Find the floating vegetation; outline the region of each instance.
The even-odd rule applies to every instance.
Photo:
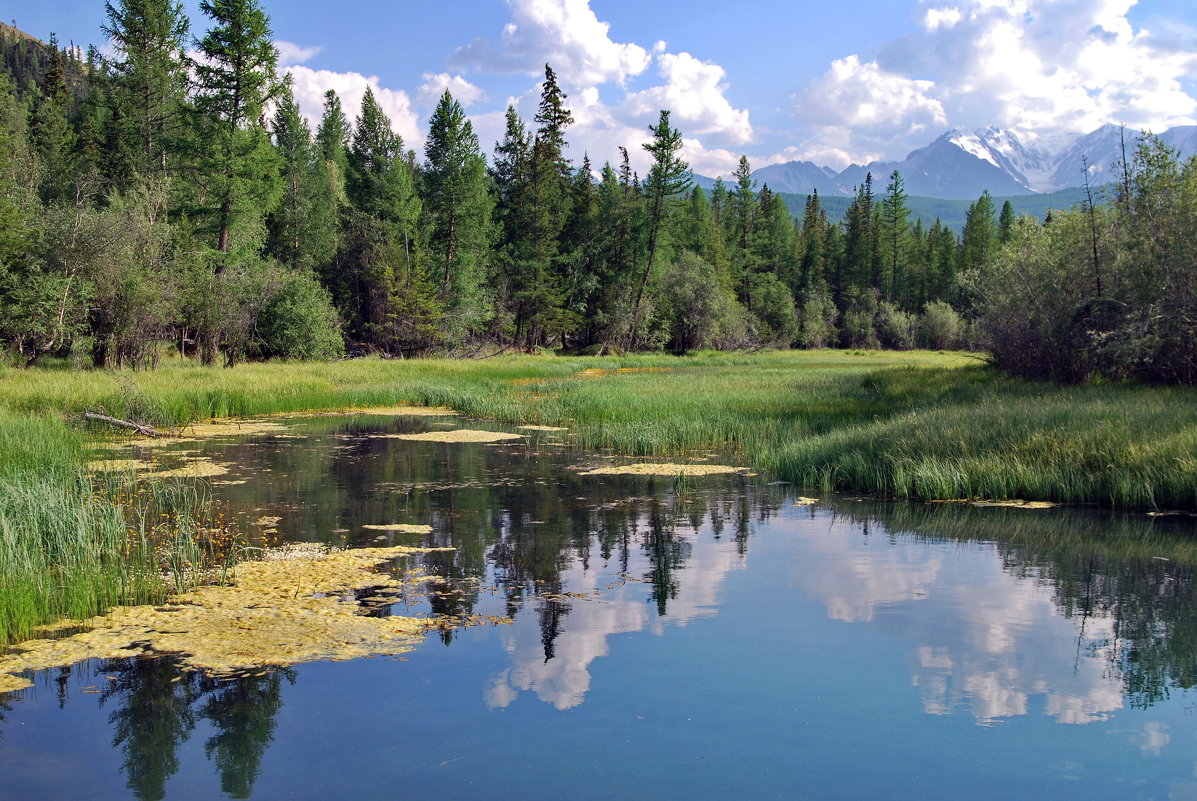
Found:
[[[395,434],[385,435],[386,438],[414,441],[453,443],[487,443],[518,439],[522,439],[525,435],[502,432],[464,429],[428,432],[416,434]]]
[[[449,416],[458,414],[454,410],[446,407],[418,406],[404,406],[388,406],[350,409],[349,413],[357,415],[392,416]],[[346,413],[341,411],[338,415]]]
[[[187,443],[200,442],[201,440],[195,437],[180,437],[146,438],[138,438],[129,442],[122,444],[122,447],[130,447],[135,445],[140,448],[162,448]]]
[[[801,496],[793,500],[793,506],[810,506],[815,504],[818,502],[818,498],[813,498]]]
[[[286,431],[285,427],[279,422],[257,419],[238,419],[234,418],[203,423],[192,423],[182,428],[185,435],[189,437],[203,439],[224,436],[239,436],[282,433]]]
[[[1043,501],[1031,501],[1012,499],[1013,500],[990,501],[972,501],[969,505],[980,507],[1002,507],[1026,509],[1044,509],[1055,508],[1059,504]]]
[[[122,472],[151,469],[155,466],[151,463],[135,459],[107,459],[87,462],[86,471],[99,473],[116,472]]]
[[[367,530],[386,531],[409,534],[429,534],[433,531],[432,526],[421,524],[396,524],[366,524],[361,527]]]
[[[201,458],[194,460],[183,466],[168,470],[158,471],[147,474],[155,478],[200,478],[227,474],[230,469],[226,466],[217,464],[208,459]]]
[[[569,428],[543,425],[522,425],[517,427],[522,430],[536,431],[553,432],[567,431]]]
[[[408,651],[422,640],[421,634],[438,621],[424,618],[364,616],[362,600],[392,597],[423,578],[410,572],[404,581],[373,569],[391,560],[417,553],[452,549],[396,547],[329,551],[319,546],[305,545],[269,550],[263,560],[237,565],[235,586],[204,586],[192,592],[172,596],[162,605],[127,607],[81,622],[67,621],[44,630],[83,628],[83,632],[59,639],[28,640],[13,647],[10,653],[0,657],[0,692],[24,688],[32,683],[17,673],[69,665],[90,658],[114,658],[164,654],[178,654],[183,668],[225,675],[267,666],[281,666],[324,659],[348,659],[376,654],[395,655]]]
[[[698,476],[724,474],[746,473],[745,469],[726,465],[698,464],[644,463],[597,468],[581,472],[584,476],[607,475],[642,475],[665,476]]]

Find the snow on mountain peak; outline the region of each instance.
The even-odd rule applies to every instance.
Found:
[[[968,153],[999,168],[1003,167],[982,138],[975,134],[958,130],[954,130],[945,135],[947,141]]]

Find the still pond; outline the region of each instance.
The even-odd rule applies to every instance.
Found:
[[[520,438],[493,443],[414,441],[388,435],[501,426],[451,417],[344,416],[287,420],[284,429],[171,446],[230,469],[211,484],[222,509],[247,530],[267,525],[277,540],[355,546],[449,546],[405,559],[432,577],[375,614],[446,615],[476,623],[431,630],[405,654],[259,669],[233,679],[187,670],[170,657],[90,660],[32,674],[33,687],[0,695],[0,799],[434,799],[511,798],[524,799],[1197,799],[1197,606],[1194,601],[1197,531],[1194,519],[1074,508],[1032,509],[886,503],[851,497],[802,498],[797,489],[745,473],[684,478],[584,474],[620,460],[571,448],[561,432],[506,428]],[[428,524],[432,533],[407,533],[363,527],[389,523]],[[136,456],[170,463],[171,447]]]

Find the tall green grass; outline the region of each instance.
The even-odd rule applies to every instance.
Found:
[[[24,639],[39,625],[62,618],[84,619],[116,605],[159,601],[168,589],[192,587],[212,560],[196,536],[195,520],[205,511],[206,499],[193,483],[162,481],[146,484],[129,475],[111,475],[98,479],[85,475],[82,462],[83,446],[81,432],[65,425],[60,417],[16,414],[0,408],[0,643]]]

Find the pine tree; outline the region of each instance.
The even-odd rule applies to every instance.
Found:
[[[1003,204],[999,218],[998,225],[998,239],[999,243],[1004,244],[1012,238],[1014,226],[1016,219],[1012,203],[1010,200],[1006,200]]]
[[[684,194],[692,182],[688,164],[681,159],[682,137],[680,131],[670,126],[669,111],[661,109],[658,124],[650,127],[653,137],[652,141],[642,146],[654,159],[644,185],[647,216],[647,256],[645,265],[638,284],[629,341],[634,340],[640,320],[644,295],[653,268],[663,231],[670,212],[680,196]]]
[[[173,156],[179,149],[185,94],[188,80],[186,50],[189,23],[181,3],[164,0],[110,0],[104,4],[108,22],[102,27],[117,55],[113,63],[113,118],[109,140],[113,146],[108,158],[111,172],[124,185],[134,174],[162,173],[172,166]]]
[[[282,190],[280,204],[269,220],[270,237],[269,250],[282,263],[294,269],[308,270],[327,263],[335,251],[337,242],[337,220],[331,190],[326,181],[325,166],[314,146],[308,124],[301,115],[289,85],[281,92],[272,120],[272,128],[281,166]]]
[[[541,97],[535,120],[538,126],[525,163],[515,161],[516,174],[510,186],[504,216],[508,234],[513,236],[505,263],[514,315],[515,333],[528,349],[547,344],[571,327],[571,322],[563,307],[563,290],[558,260],[561,235],[569,209],[568,198],[571,169],[564,153],[564,131],[572,122],[572,116],[564,103],[566,96],[557,83],[555,73],[547,64]]]
[[[65,79],[64,56],[57,45],[57,39],[53,34],[50,38],[50,65],[40,94],[36,103],[31,125],[31,139],[41,165],[40,194],[43,202],[74,200],[78,163],[76,134],[69,122],[69,104],[71,97]]]
[[[877,286],[883,299],[892,302],[907,279],[910,257],[910,227],[906,193],[900,173],[896,170],[892,174],[880,210],[880,224],[877,231],[878,243],[881,251],[879,280]]]
[[[852,290],[862,290],[870,286],[876,245],[876,231],[874,227],[875,212],[872,188],[872,173],[866,175],[866,180],[857,190],[856,194],[845,215],[843,261],[838,270],[834,286],[837,303],[843,306],[845,297]]]
[[[390,121],[379,106],[371,90],[367,89],[355,125],[348,157],[349,171],[348,196],[355,209],[351,222],[349,267],[353,274],[352,299],[356,307],[350,317],[357,336],[391,352],[422,351],[436,344],[441,312],[434,288],[427,273],[418,226],[422,205],[416,189],[412,155],[404,151],[402,139],[392,129]]]
[[[823,211],[817,189],[807,197],[801,228],[801,249],[800,284],[792,287],[796,294],[815,288],[826,290],[827,286],[828,250],[827,244],[829,223]]]
[[[960,270],[964,272],[983,268],[994,254],[998,244],[998,232],[993,199],[986,189],[975,203],[971,204],[966,214],[965,222],[961,237],[962,241],[960,263]]]
[[[489,316],[491,301],[486,286],[488,255],[491,245],[493,203],[487,188],[485,161],[480,153],[478,139],[459,104],[446,89],[430,121],[422,175],[424,206],[428,219],[429,252],[433,280],[438,286],[438,295],[446,311],[446,332],[452,342],[459,342],[479,331]]]
[[[351,133],[349,123],[344,113],[340,99],[334,90],[330,89],[325,92],[322,118],[316,134],[316,144],[321,157],[327,162],[336,164],[342,177],[348,173],[348,163],[347,156]]]
[[[202,210],[212,215],[217,249],[226,254],[236,242],[230,238],[240,230],[251,242],[260,219],[278,202],[277,160],[262,118],[267,104],[276,96],[281,86],[276,76],[277,52],[272,42],[268,19],[256,0],[201,0],[200,7],[214,25],[197,44],[202,56],[194,66],[196,89],[194,103],[202,151],[200,172],[206,187]],[[224,269],[225,259],[216,260],[218,274]]]

